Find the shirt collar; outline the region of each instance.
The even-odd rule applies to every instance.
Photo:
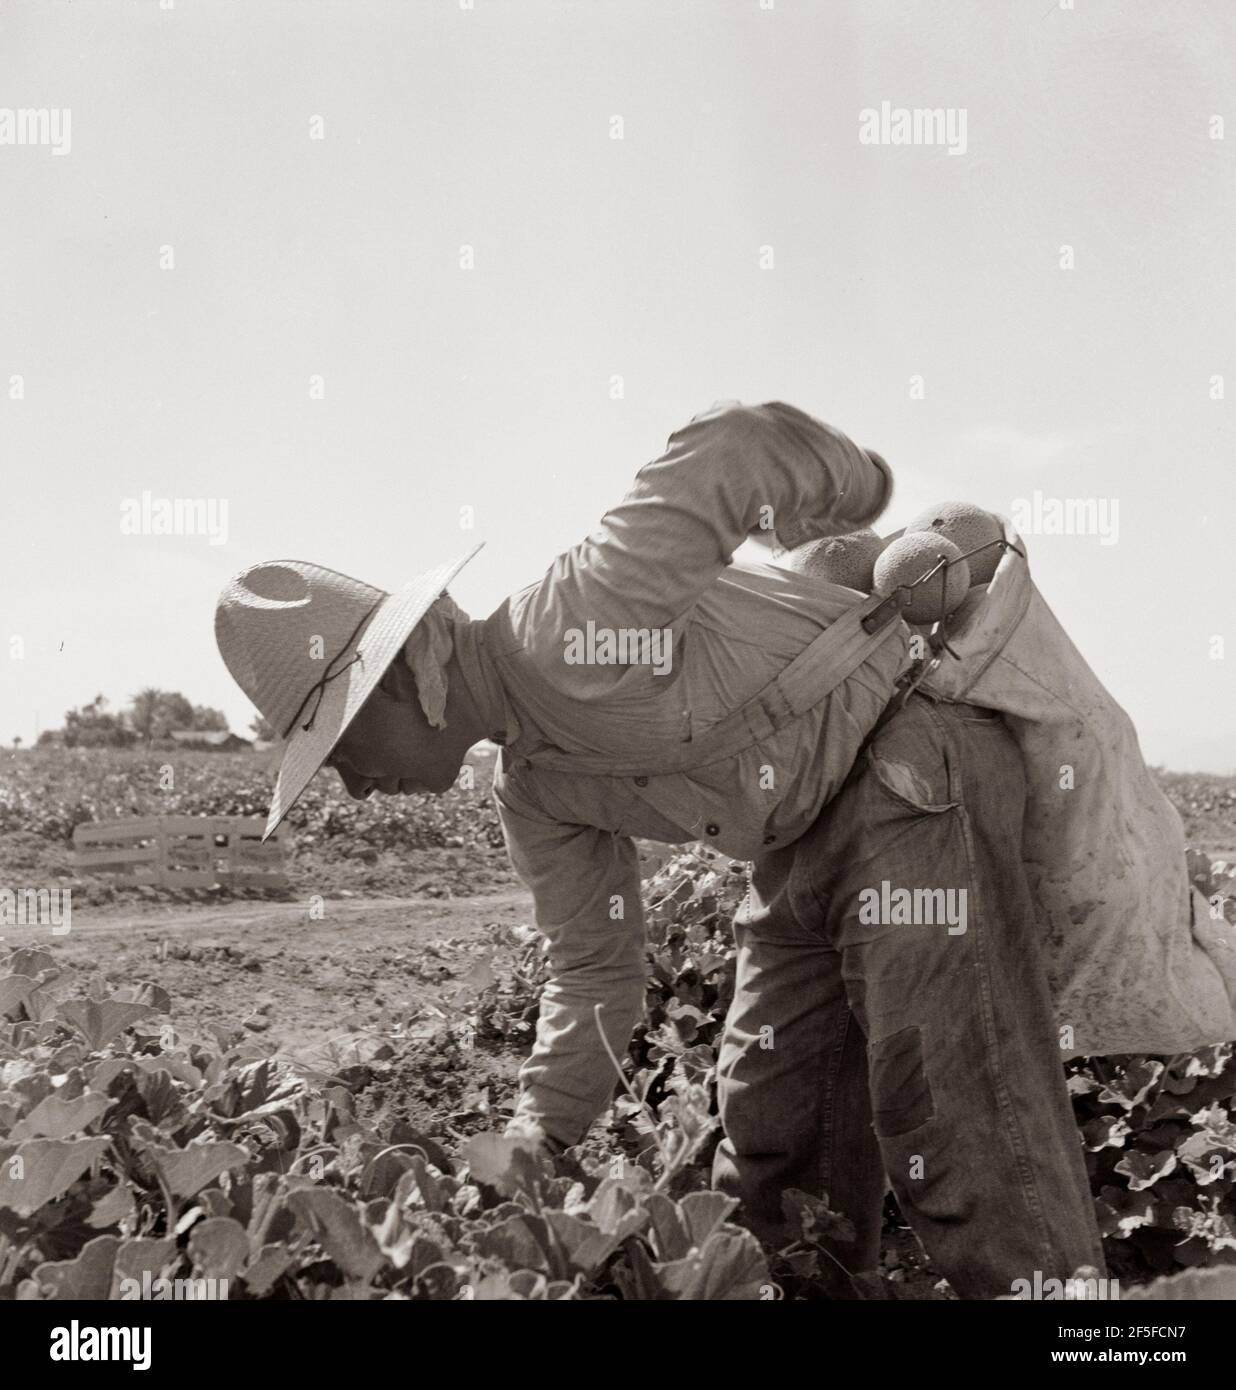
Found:
[[[511,746],[520,736],[520,726],[510,706],[485,643],[485,621],[470,619],[453,627],[453,648],[458,667],[475,704],[485,718],[488,737],[499,746]]]

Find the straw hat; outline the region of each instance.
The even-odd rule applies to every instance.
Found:
[[[262,840],[272,833],[322,765],[431,604],[481,548],[482,543],[450,562],[422,573],[392,594],[326,568],[300,561],[276,561],[255,565],[232,578],[222,591],[216,608],[215,633],[221,655],[233,677],[276,731],[287,740]]]

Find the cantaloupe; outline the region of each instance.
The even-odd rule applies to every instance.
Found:
[[[908,606],[902,611],[906,621],[913,624],[930,623],[952,612],[964,599],[970,586],[969,566],[954,543],[933,531],[907,531],[903,536],[887,545],[874,564],[875,591],[884,597],[890,595],[900,586],[913,584],[931,571],[942,557],[949,563],[929,580],[913,588]]]
[[[1003,525],[996,516],[971,503],[959,501],[941,502],[917,515],[906,527],[906,532],[932,531],[953,542],[963,556],[967,556],[972,584],[987,584],[993,576],[1003,553],[1002,546],[989,543],[1003,539]]]
[[[796,548],[788,553],[783,562],[786,568],[869,594],[874,588],[873,570],[875,561],[887,543],[871,529],[864,529],[840,536],[824,538]]]

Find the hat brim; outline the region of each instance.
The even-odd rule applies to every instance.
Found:
[[[264,842],[281,823],[348,728],[417,624],[454,578],[483,546],[482,541],[461,557],[423,573],[382,599],[360,633],[332,664],[341,672],[326,684],[308,730],[298,723],[288,740],[279,769],[263,836]],[[344,670],[341,664],[359,653],[359,657]]]

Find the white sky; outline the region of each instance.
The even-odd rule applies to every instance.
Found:
[[[1236,6],[1035,0],[774,0],[481,1],[220,3],[7,3],[0,10],[0,106],[72,108],[72,151],[0,145],[0,465],[6,516],[0,575],[0,740],[33,735],[100,691],[118,704],[146,684],[180,690],[246,729],[252,710],[223,668],[212,639],[213,599],[229,574],[263,558],[313,559],[389,588],[480,538],[488,545],[452,591],[478,617],[585,534],[684,420],[721,398],[790,400],[883,452],[899,478],[888,530],[931,501],[961,496],[1003,512],[1032,493],[1117,499],[1119,543],[1088,536],[1028,538],[1037,583],[1096,671],[1135,719],[1150,762],[1236,771],[1236,489],[1233,485]],[[859,144],[859,110],[881,103],[966,109],[967,152]],[[227,499],[229,541],[120,534],[121,502],[141,495]],[[458,269],[460,244],[475,246],[476,269]],[[1227,401],[1208,399],[1213,374],[1225,376]],[[325,377],[325,400],[308,399],[312,373]],[[1227,118],[1227,140],[1209,138],[1214,114]],[[475,530],[458,530],[462,505],[475,507]],[[609,399],[611,375],[625,377],[625,400]]]

